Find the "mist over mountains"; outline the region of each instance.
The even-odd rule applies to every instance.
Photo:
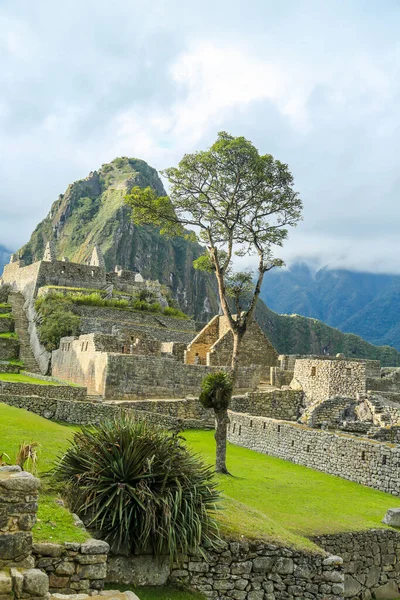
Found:
[[[337,269],[331,270],[325,267],[316,272],[304,263],[296,263],[288,269],[272,270],[265,278],[261,297],[271,309],[279,313],[290,314],[297,314],[318,319],[329,325],[342,331],[357,334],[372,344],[387,345],[400,349],[400,276],[368,273]]]

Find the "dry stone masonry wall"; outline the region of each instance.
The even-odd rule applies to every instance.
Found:
[[[303,425],[239,413],[230,412],[230,420],[228,439],[233,443],[262,453],[268,454],[359,483],[398,496],[400,495],[400,476],[398,468],[400,461],[400,448],[387,443],[381,443],[343,433],[336,433],[323,430],[311,429]]]
[[[246,413],[257,416],[262,416],[277,419],[295,421],[300,417],[303,407],[303,392],[295,390],[288,390],[278,389],[278,390],[250,392],[242,396],[233,396],[231,404],[231,410],[235,412]]]

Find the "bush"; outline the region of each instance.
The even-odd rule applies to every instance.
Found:
[[[189,319],[188,315],[187,315],[180,310],[176,308],[172,307],[165,307],[163,311],[163,313],[167,316],[184,319]]]
[[[219,496],[211,469],[202,462],[199,457],[182,445],[178,436],[145,422],[132,421],[126,414],[117,419],[107,421],[95,426],[87,426],[75,434],[72,444],[59,461],[54,471],[56,481],[61,482],[67,499],[73,511],[77,512],[86,522],[88,527],[96,531],[101,538],[109,542],[114,552],[151,551],[156,554],[169,553],[172,561],[180,550],[186,554],[189,548],[197,548],[204,543],[215,544],[218,540],[218,529],[213,516]]]
[[[143,300],[135,300],[132,305],[135,310],[150,312],[159,313],[162,311],[162,306],[158,303],[149,303]]]
[[[35,307],[37,314],[39,337],[40,341],[49,352],[59,347],[60,339],[66,336],[77,335],[79,330],[80,318],[74,311],[73,303],[69,297],[64,297],[61,293],[38,298],[35,303]]]

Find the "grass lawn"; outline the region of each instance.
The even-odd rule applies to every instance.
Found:
[[[387,494],[304,467],[238,447],[229,444],[228,451],[228,467],[234,476],[220,476],[219,480],[224,496],[224,510],[220,511],[218,517],[223,530],[235,538],[245,535],[249,537],[267,539],[300,547],[316,547],[306,538],[317,534],[361,530],[385,526],[380,522],[389,507],[400,507],[400,499]],[[13,461],[20,442],[39,442],[39,474],[48,471],[57,455],[66,449],[76,427],[55,423],[23,410],[0,404],[0,453],[7,453]],[[69,513],[54,503],[53,497],[56,492],[50,488],[50,483],[44,479],[39,512],[40,523],[35,527],[34,536],[36,540],[73,540],[84,534],[72,524]],[[185,431],[186,442],[210,463],[214,462],[214,447],[213,431]]]
[[[44,473],[50,469],[55,458],[64,451],[76,428],[71,426],[62,425],[47,420],[27,411],[7,406],[0,402],[0,457],[3,453],[3,461],[14,463],[19,446],[23,442],[27,443],[38,442],[38,467],[39,475]],[[51,483],[44,478],[39,502],[38,521],[34,528],[33,533],[35,541],[50,541],[54,543],[68,541],[84,541],[89,537],[87,533],[75,526],[71,514],[64,508],[56,503],[57,491],[52,488]]]
[[[13,339],[18,339],[18,337],[16,333],[12,332],[9,332],[5,333],[0,333],[0,338]]]
[[[280,541],[294,542],[303,546],[306,542],[305,537],[326,533],[361,530],[384,527],[381,520],[389,507],[400,507],[400,498],[336,477],[276,458],[264,455],[229,444],[227,455],[227,467],[235,477],[219,476],[220,484],[226,499],[226,509],[220,518],[226,531],[240,536],[244,528],[255,537],[267,535]],[[191,430],[184,433],[188,443],[210,463],[214,462],[215,444],[212,431],[197,431]]]
[[[0,373],[0,381],[10,382],[25,383],[44,385],[63,385],[59,382],[48,381],[17,373]]]
[[[13,316],[11,312],[9,313],[1,313],[0,311],[0,318],[13,318]]]

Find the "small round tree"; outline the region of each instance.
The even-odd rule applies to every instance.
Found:
[[[220,371],[221,372],[212,373],[206,376],[202,382],[202,390],[200,396],[200,402],[206,409],[214,409],[216,425],[215,435],[216,445],[216,471],[222,473],[229,474],[226,465],[226,434],[228,418],[227,411],[231,400],[233,389],[233,384],[232,380],[226,372]]]
[[[155,554],[169,554],[172,561],[180,551],[184,553],[205,543],[213,545],[219,541],[218,528],[214,519],[214,513],[219,496],[211,468],[207,466],[181,442],[182,438],[177,435],[143,421],[135,421],[123,414],[114,420],[108,420],[97,425],[83,428],[75,434],[71,446],[59,460],[54,470],[55,479],[64,484],[64,494],[70,505],[101,538],[109,542],[114,551],[134,552],[151,550]]]

